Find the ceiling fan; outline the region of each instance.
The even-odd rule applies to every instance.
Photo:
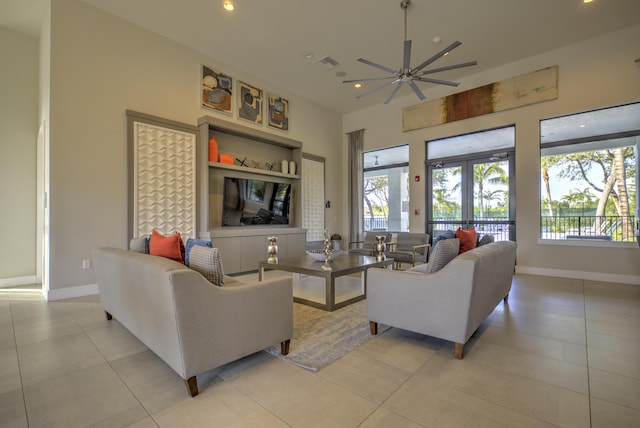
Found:
[[[388,87],[395,86],[391,93],[383,103],[388,104],[404,83],[408,84],[420,100],[424,100],[425,96],[415,82],[416,81],[453,86],[458,86],[459,83],[443,80],[424,77],[429,74],[476,65],[478,61],[473,61],[437,68],[423,71],[424,68],[462,44],[461,42],[456,41],[414,68],[410,67],[411,55],[411,45],[412,41],[407,39],[407,10],[412,0],[402,0],[399,5],[404,11],[404,47],[402,68],[395,70],[360,57],[357,61],[392,74],[390,76],[373,78],[350,80],[343,81],[343,83],[352,83],[368,81],[385,80],[389,79],[392,81],[363,93],[355,98],[359,98],[358,99]]]

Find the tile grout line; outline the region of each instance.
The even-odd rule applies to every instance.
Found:
[[[13,299],[9,298],[9,306],[11,318],[11,325],[12,329],[15,348],[16,359],[18,366],[18,370],[20,382],[20,386],[23,402],[25,417],[27,423],[27,427],[31,426],[30,425],[29,420],[29,415],[27,407],[25,391],[22,375],[22,369],[20,363],[20,359],[18,353],[18,348],[16,335],[15,330],[15,323],[13,317],[13,307],[12,300]]]
[[[582,286],[583,308],[584,319],[585,335],[585,354],[587,369],[587,388],[589,408],[589,426],[592,427],[593,426],[592,415],[592,408],[591,383],[590,377],[589,354],[588,340],[587,323],[587,314],[586,301],[585,284],[585,280],[582,280]]]
[[[129,386],[124,380],[113,366],[106,356],[102,353],[100,349],[94,342],[83,327],[79,324],[72,315],[74,322],[78,325],[82,332],[87,338],[91,344],[95,347],[96,351],[104,358],[105,362],[118,378],[129,392],[138,404],[144,410],[148,417],[149,417],[153,420],[154,424],[158,425],[153,417],[145,406],[141,402]],[[115,317],[114,319],[110,321],[115,321]],[[102,422],[101,420],[96,423]],[[142,421],[144,418],[139,420]]]

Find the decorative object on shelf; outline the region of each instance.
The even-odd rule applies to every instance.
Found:
[[[248,165],[246,165],[247,157],[244,157],[244,159],[235,158],[239,165],[240,166],[248,167]]]
[[[386,250],[386,245],[385,241],[386,237],[383,235],[378,235],[374,238],[376,238],[375,250],[376,256],[376,260],[379,261],[383,261],[387,258],[386,257],[384,253]]]
[[[209,139],[208,148],[208,156],[209,162],[218,162],[218,143],[214,136],[213,136]]]
[[[238,91],[239,95],[238,102],[238,117],[242,119],[250,121],[257,124],[263,124],[263,118],[262,108],[263,102],[263,91],[253,86],[241,81],[238,81]]]
[[[202,95],[202,106],[227,113],[232,113],[232,78],[218,71],[203,65],[202,68],[201,87]]]
[[[269,171],[273,171],[273,170],[277,164],[277,162],[271,162],[273,163],[265,162],[265,164],[267,168]]]
[[[336,233],[333,233],[330,238],[332,243],[332,248],[339,251],[342,238],[340,234]]]
[[[289,174],[295,175],[296,173],[296,164],[294,160],[291,160],[289,163]]]
[[[281,165],[281,172],[284,174],[288,174],[288,170],[289,162],[288,160],[282,160]]]
[[[277,237],[268,237],[267,254],[268,255],[267,259],[267,263],[271,263],[273,264],[278,263],[278,259],[277,254],[278,250],[277,241]]]
[[[289,110],[289,106],[287,100],[271,93],[268,96],[268,126],[282,130],[288,130],[289,126],[288,122]]]
[[[234,163],[234,158],[231,154],[227,153],[221,153],[219,156],[219,162],[225,164],[233,165]]]

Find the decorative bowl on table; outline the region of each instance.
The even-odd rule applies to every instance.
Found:
[[[310,249],[312,250],[308,250],[305,252],[315,260],[324,262],[325,258],[324,257],[324,250],[322,249]],[[331,249],[331,255],[334,256],[341,253],[341,252],[342,251],[333,249],[332,251]]]

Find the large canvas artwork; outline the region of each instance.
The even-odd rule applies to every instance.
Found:
[[[232,112],[232,91],[233,86],[231,77],[209,67],[202,66],[201,92],[202,96],[202,106],[228,113]]]
[[[262,90],[241,81],[238,81],[238,91],[239,95],[238,100],[238,117],[242,119],[250,121],[254,123],[261,124],[263,123],[263,112],[262,108],[263,104],[263,92]]]
[[[275,128],[283,130],[288,130],[289,126],[289,105],[287,100],[278,96],[270,93],[268,96],[269,105],[268,103],[268,125]]]
[[[405,132],[478,116],[558,98],[558,66],[556,65],[459,93],[409,106],[403,109],[403,131]]]

